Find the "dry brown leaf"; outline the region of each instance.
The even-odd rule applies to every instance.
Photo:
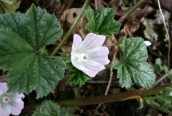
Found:
[[[133,36],[134,33],[139,29],[140,25],[140,23],[136,21],[132,20],[129,20],[125,23],[123,31],[126,35]]]
[[[97,8],[100,9],[104,8],[103,1],[104,0],[97,0]]]
[[[117,43],[116,39],[112,37],[108,38],[107,37],[105,44],[108,48],[110,52],[109,53],[109,58],[112,59],[114,54],[114,53],[117,49],[116,43]]]
[[[60,19],[62,22],[66,22],[67,24],[72,25],[75,20],[76,20],[76,18],[80,12],[81,10],[81,8],[74,8],[66,10],[60,18]]]
[[[73,5],[74,1],[75,0],[63,0],[62,2],[60,1],[57,2],[55,6],[55,11],[54,11],[58,18],[59,17],[63,14],[64,11],[68,9]]]
[[[117,0],[111,0],[109,4],[111,8],[117,9],[117,8],[119,5],[119,1]]]
[[[65,45],[61,48],[62,50],[62,52],[66,53],[70,53],[72,49],[72,42],[70,41],[71,42],[67,42],[69,43]]]
[[[68,27],[68,29],[69,29],[76,19],[79,14],[81,10],[81,8],[74,8],[66,10],[60,18],[61,22],[62,22],[62,26],[66,27],[64,28]],[[86,33],[85,27],[86,21],[85,17],[81,18],[76,27],[74,31],[75,33],[79,33],[83,38],[85,37]]]
[[[64,33],[66,33],[72,25],[81,11],[81,8],[72,8],[67,10],[66,10],[60,18],[61,23],[63,30],[64,28]],[[85,29],[86,20],[84,17],[82,18],[81,19],[76,26],[76,29],[75,27],[74,32],[79,34],[79,36],[80,34],[82,38],[85,38],[86,34],[87,33]],[[67,51],[67,53],[71,52],[71,40],[69,44],[69,42],[65,45],[62,47],[62,51],[66,53]]]

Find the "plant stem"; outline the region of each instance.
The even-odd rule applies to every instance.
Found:
[[[76,19],[71,27],[64,37],[62,41],[60,43],[54,50],[51,54],[51,56],[54,56],[61,47],[66,43],[74,29],[81,18],[83,16],[84,12],[86,9],[90,1],[91,0],[85,0],[85,2],[80,13]]]
[[[136,9],[142,4],[146,1],[144,0],[139,0],[141,1],[137,2],[137,4],[132,7],[125,15],[121,17],[118,21],[122,23],[127,17],[135,11],[135,9]]]
[[[168,65],[170,68],[170,59],[171,45],[170,36],[167,28],[165,20],[161,7],[161,5],[159,0],[157,0],[158,5],[160,13],[162,17],[163,22],[167,36],[169,46],[168,49]]]
[[[110,74],[108,84],[106,88],[105,94],[103,95],[107,95],[109,91],[112,81],[113,75],[114,75],[113,70],[113,66],[111,65],[110,70]],[[111,63],[112,64],[115,60],[116,58],[116,56],[118,52],[118,47],[115,46],[115,51],[113,55],[113,57]],[[99,109],[102,104],[99,104],[96,109],[97,111]],[[115,40],[114,34],[113,36],[112,34],[112,38]]]
[[[172,114],[172,111],[171,111],[160,106],[160,105],[153,101],[147,101],[145,98],[145,102],[155,108],[169,114]]]
[[[172,68],[171,70],[159,79],[155,82],[154,87],[156,85],[164,79],[171,75],[172,75]]]
[[[132,96],[146,96],[157,93],[162,90],[166,88],[167,87],[168,87],[172,86],[172,83],[169,84],[168,84],[160,86],[154,87],[150,89],[142,89],[130,92],[125,92],[114,94],[105,95],[99,96],[90,97],[86,98],[76,99],[71,100],[57,101],[59,104],[70,107],[75,106],[81,106],[94,104],[105,103],[113,102],[117,101],[121,101],[128,100],[127,98],[133,98],[131,97],[136,98]]]
[[[98,9],[98,5],[97,0],[95,0],[95,9],[97,10]]]

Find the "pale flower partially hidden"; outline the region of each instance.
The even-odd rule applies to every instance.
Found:
[[[143,42],[147,45],[145,46],[150,46],[151,44],[151,42],[149,41],[145,41]]]
[[[15,115],[19,115],[21,112],[21,111],[24,107],[24,102],[22,100],[24,97],[24,95],[22,94],[7,92],[8,89],[7,84],[8,83],[3,82],[5,83],[1,83],[0,81],[0,116],[9,116],[11,114]]]
[[[72,64],[78,69],[82,71],[86,74],[90,76],[91,77],[95,77],[98,72],[103,70],[105,67],[104,65],[108,64],[110,62],[108,58],[109,51],[107,47],[103,46],[102,46],[105,41],[105,36],[101,35],[98,35],[91,33],[90,32],[82,42],[82,38],[77,34],[74,35],[72,48],[71,57]]]

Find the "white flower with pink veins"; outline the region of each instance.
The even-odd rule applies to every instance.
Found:
[[[21,112],[21,111],[24,107],[24,102],[21,100],[24,98],[24,94],[22,94],[7,92],[8,89],[7,84],[8,83],[3,82],[5,83],[1,83],[0,81],[0,116],[9,116],[11,114],[15,115],[19,115]]]
[[[86,74],[91,77],[95,77],[98,72],[99,72],[106,68],[105,67],[104,65],[109,64],[110,61],[109,61],[108,57],[109,51],[107,47],[103,46],[102,46],[105,41],[105,36],[101,35],[97,35],[93,33],[89,33],[83,41],[82,42],[82,38],[77,34],[74,35],[72,48],[71,57],[72,64],[78,69],[82,71]]]

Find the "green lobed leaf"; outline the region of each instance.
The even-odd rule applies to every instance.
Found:
[[[72,116],[72,114],[65,108],[60,107],[59,105],[52,101],[45,101],[40,105],[42,106],[37,107],[33,115],[31,116]]]
[[[86,25],[86,29],[92,32],[97,34],[111,36],[119,31],[121,24],[114,20],[114,17],[115,13],[113,9],[109,8],[107,8],[99,10],[93,10],[92,8],[88,8],[87,13],[86,11],[86,15],[88,19],[88,23]]]
[[[9,90],[12,91],[23,92],[27,94],[33,91],[31,90],[36,90],[37,94],[37,98],[39,98],[47,95],[48,93],[53,91],[59,80],[63,79],[64,72],[66,67],[64,61],[59,57],[55,57],[51,59],[46,52],[45,47],[46,45],[54,43],[62,34],[62,30],[60,27],[60,23],[54,15],[50,15],[47,11],[33,5],[32,5],[30,9],[25,14],[17,13],[13,13],[5,14],[0,16],[0,69],[9,70],[7,79],[8,81]]]
[[[68,82],[70,84],[74,84],[75,85],[79,84],[81,86],[85,84],[85,82],[86,82],[91,79],[91,78],[80,70],[79,70],[76,68],[71,64],[69,64],[69,70],[68,74],[70,78]]]
[[[119,81],[123,88],[124,87],[129,88],[134,84],[138,85],[145,88],[149,88],[150,87],[154,84],[156,76],[155,75],[152,67],[146,62],[148,57],[147,51],[147,47],[144,43],[144,40],[141,38],[137,37],[135,38],[130,38],[122,41],[122,44],[120,45],[122,50],[122,57],[120,60],[116,60],[113,64],[113,67],[118,70],[117,71],[118,75],[116,76],[120,79]]]

